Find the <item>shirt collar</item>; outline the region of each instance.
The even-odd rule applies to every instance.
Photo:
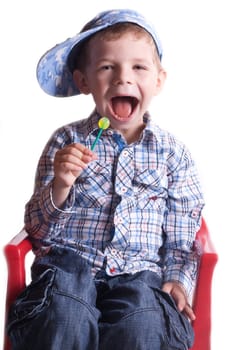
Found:
[[[154,121],[151,116],[149,112],[146,112],[144,115],[144,122],[146,125],[146,126],[143,132],[143,138],[146,135],[154,137],[157,141],[160,141],[161,137],[161,131],[157,124]]]

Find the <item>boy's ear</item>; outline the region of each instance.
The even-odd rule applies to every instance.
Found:
[[[164,85],[167,75],[166,71],[162,68],[161,68],[156,78],[155,93],[155,95],[158,95],[161,91]]]
[[[89,90],[88,84],[86,79],[85,74],[84,74],[79,70],[75,70],[73,73],[73,79],[76,86],[79,90],[82,93],[88,95],[90,92],[90,88]]]

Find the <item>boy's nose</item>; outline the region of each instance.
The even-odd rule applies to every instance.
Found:
[[[113,84],[116,85],[131,84],[133,83],[133,79],[132,74],[128,69],[122,68],[118,68],[115,72],[113,80]]]

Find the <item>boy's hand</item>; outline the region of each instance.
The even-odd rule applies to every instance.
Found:
[[[97,158],[96,154],[89,149],[83,145],[78,143],[73,143],[57,151],[55,155],[54,164],[54,170],[53,193],[53,200],[56,206],[60,208],[65,201],[74,182],[79,177],[83,170],[87,167],[88,163]]]
[[[194,321],[196,317],[191,307],[188,302],[186,294],[184,290],[180,284],[176,282],[167,282],[163,285],[162,289],[163,291],[168,293],[172,296],[175,301],[179,311],[183,313],[192,321]]]
[[[95,154],[89,149],[83,145],[78,143],[74,143],[69,145],[58,151],[55,156],[54,163],[54,170],[55,178],[60,184],[66,187],[71,187],[77,178],[86,167],[87,167],[88,163],[97,158]]]

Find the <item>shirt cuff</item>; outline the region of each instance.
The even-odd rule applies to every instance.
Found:
[[[57,222],[58,221],[62,221],[67,219],[74,212],[72,209],[74,204],[75,198],[74,190],[73,187],[72,187],[69,195],[67,199],[62,208],[57,208],[53,200],[52,193],[52,184],[51,184],[45,188],[42,194],[40,201],[40,205],[42,209],[44,217],[45,217],[49,220]]]
[[[164,274],[164,283],[167,282],[176,282],[182,285],[185,290],[188,297],[190,297],[192,294],[195,286],[196,278],[191,278],[187,272],[186,273],[183,271],[179,269],[181,268],[177,266],[173,266],[172,269],[167,269]]]

